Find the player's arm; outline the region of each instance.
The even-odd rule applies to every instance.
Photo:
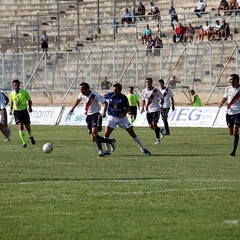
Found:
[[[28,102],[28,111],[31,112],[32,112],[32,101],[30,99]]]
[[[140,112],[141,113],[145,112],[144,111],[145,105],[145,99],[142,99],[142,106]]]
[[[219,105],[219,109],[220,108],[224,105],[227,100],[227,98],[223,98]]]
[[[172,109],[173,112],[175,109],[175,104],[174,99],[175,98],[171,97]]]
[[[8,123],[7,122],[7,112],[5,108],[1,110],[2,114],[2,120],[3,124],[7,127]]]
[[[10,109],[9,114],[12,115],[13,109],[13,102],[10,97]]]
[[[77,99],[74,105],[69,112],[70,116],[74,111],[74,109],[78,106],[81,101],[82,100]]]
[[[102,114],[101,114],[103,118],[106,117],[106,113],[108,105],[108,102],[106,101],[102,104],[104,105],[103,112]]]
[[[9,99],[4,93],[5,100],[5,104],[6,106],[9,102]]]

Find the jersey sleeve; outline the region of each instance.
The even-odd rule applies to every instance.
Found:
[[[106,99],[102,96],[99,94],[95,92],[94,94],[96,95],[96,99],[100,102],[102,103],[106,102]]]

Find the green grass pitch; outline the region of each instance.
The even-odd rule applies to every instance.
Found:
[[[195,128],[171,128],[171,135],[164,138],[160,146],[154,145],[155,139],[154,131],[147,128],[134,128],[146,148],[152,152],[152,156],[145,156],[124,130],[117,128],[112,135],[117,141],[115,152],[110,156],[100,158],[95,143],[91,142],[85,127],[60,126],[32,126],[32,131],[37,143],[34,147],[29,140],[27,149],[22,148],[16,125],[12,127],[12,142],[0,142],[0,240],[69,240],[73,239],[90,240],[100,239],[123,240],[167,239],[176,240],[222,240],[226,239],[233,240],[240,240],[240,148],[236,157],[228,156],[232,148],[233,138],[227,134],[227,129]],[[42,151],[42,145],[47,142],[54,144],[54,151],[48,155]]]

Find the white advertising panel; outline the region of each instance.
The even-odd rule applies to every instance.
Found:
[[[226,107],[222,107],[219,112],[219,114],[218,114],[215,122],[213,126],[213,127],[220,128],[227,128],[226,119],[226,113],[227,109]]]

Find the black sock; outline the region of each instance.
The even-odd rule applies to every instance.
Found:
[[[100,136],[96,136],[95,139],[96,144],[99,150],[102,150],[102,146],[101,137]]]
[[[170,133],[168,122],[167,120],[164,120],[164,125],[165,131],[166,133]]]
[[[160,137],[160,128],[158,127],[153,130],[155,130],[156,138],[157,139],[161,138]]]
[[[234,154],[236,152],[239,140],[239,134],[234,134],[234,139],[233,150]]]
[[[102,143],[107,143],[112,144],[113,139],[112,141],[112,139],[107,139],[100,136],[98,136],[100,139]]]

